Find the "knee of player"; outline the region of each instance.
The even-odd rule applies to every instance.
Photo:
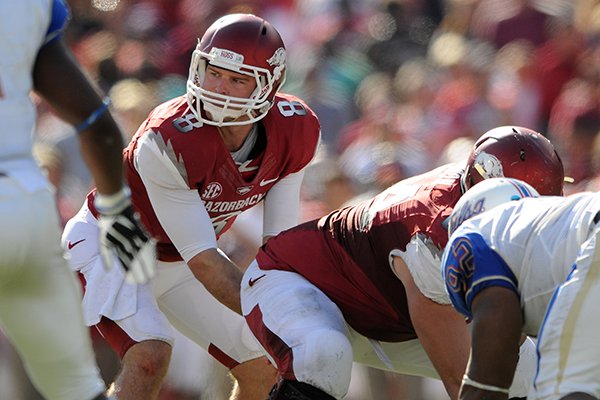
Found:
[[[242,363],[230,370],[232,376],[233,376],[240,386],[251,385],[264,385],[267,387],[271,387],[276,381],[277,375],[277,371],[266,357],[260,357]]]
[[[314,330],[306,336],[301,357],[294,359],[296,377],[301,381],[307,382],[326,391],[337,397],[345,394],[348,389],[350,380],[353,357],[352,347],[350,342],[344,333],[336,330],[326,329]]]
[[[134,369],[137,373],[149,378],[155,377],[162,378],[166,373],[170,362],[172,347],[167,343],[159,341],[143,341],[135,345],[128,350],[123,359],[122,366],[123,369]]]

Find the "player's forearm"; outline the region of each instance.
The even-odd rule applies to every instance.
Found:
[[[509,397],[507,392],[512,382],[518,358],[522,324],[521,309],[517,295],[510,290],[502,287],[489,287],[478,294],[473,303],[473,317],[471,357],[461,395],[461,400],[486,398],[493,399],[505,399]]]
[[[210,249],[200,253],[191,259],[188,264],[194,275],[206,288],[214,297],[229,308],[241,315],[240,286],[243,273],[229,259],[222,255],[215,249]]]
[[[79,134],[81,153],[94,179],[95,185],[99,193],[106,194],[112,194],[120,190],[124,183],[122,149],[123,151],[123,142],[121,134],[112,118],[107,115],[88,130]]]
[[[428,299],[431,304],[428,315],[429,321],[421,325],[417,332],[429,357],[438,372],[451,399],[457,399],[463,375],[466,367],[469,354],[469,335],[464,318],[449,305],[439,305]],[[447,345],[452,342],[452,346]]]
[[[457,400],[462,377],[466,367],[469,354],[470,337],[464,318],[449,305],[444,305],[437,303],[425,296],[417,286],[407,266],[402,257],[393,256],[393,269],[402,282],[405,288],[411,319],[418,337],[428,355],[441,378],[445,388],[452,400]],[[448,343],[453,343],[449,347]]]
[[[412,319],[419,338],[438,373],[451,399],[457,399],[463,375],[466,367],[469,354],[469,333],[464,318],[449,305],[442,305],[434,302],[418,292],[421,299],[415,303],[414,298],[409,307]],[[452,346],[447,345],[452,342]]]
[[[82,151],[82,155],[88,166],[99,191],[104,194],[112,194],[120,190],[123,184],[122,160],[123,138],[121,132],[94,86],[83,72],[62,40],[56,40],[41,48],[37,56],[33,74],[34,89],[50,104],[61,118],[77,127]]]

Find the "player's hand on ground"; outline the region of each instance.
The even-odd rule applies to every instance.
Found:
[[[148,282],[154,275],[156,271],[156,242],[148,234],[133,207],[130,200],[129,191],[124,189],[121,193],[109,196],[104,196],[97,193],[95,200],[95,206],[100,214],[99,220],[100,232],[100,252],[105,268],[112,269],[114,262],[114,255],[116,255],[125,271],[126,282],[133,284],[142,284]]]

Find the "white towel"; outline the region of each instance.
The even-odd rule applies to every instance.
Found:
[[[103,315],[115,322],[136,313],[138,292],[144,285],[137,286],[126,283],[123,269],[116,255],[113,264],[113,268],[109,271],[103,266],[99,252],[99,236],[100,232],[97,220],[84,204],[77,215],[67,222],[63,233],[62,244],[72,270],[83,274],[86,281],[86,286],[82,304],[85,323],[89,326],[97,324]]]
[[[123,270],[120,266],[118,260],[115,260],[114,267],[108,272],[103,266],[99,255],[91,264],[81,270],[84,275],[86,282],[86,288],[82,303],[85,323],[89,326],[97,324],[103,316],[115,321],[121,320],[134,314],[137,309],[137,296],[138,286],[129,284],[125,280]]]

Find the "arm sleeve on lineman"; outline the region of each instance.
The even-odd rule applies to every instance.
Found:
[[[423,295],[428,298],[439,304],[452,304],[446,291],[445,284],[440,270],[441,256],[440,252],[431,248],[432,244],[428,245],[420,235],[415,235],[407,245],[404,252],[398,249],[392,251],[390,255],[400,257],[405,263],[416,285]]]
[[[140,141],[136,153],[136,168],[141,177],[155,212],[161,225],[170,238],[182,257],[186,262],[202,251],[212,248],[217,248],[216,236],[209,216],[196,190],[190,188],[172,161],[153,138],[154,134],[146,134]]]
[[[300,190],[304,174],[304,168],[296,173],[290,174],[276,183],[269,191],[265,199],[263,221],[263,237],[274,236],[283,230],[290,228],[298,223],[299,218],[300,198]]]

